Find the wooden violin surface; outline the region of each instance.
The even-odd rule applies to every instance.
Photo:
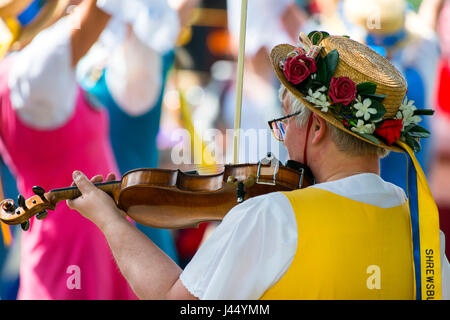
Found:
[[[202,175],[187,173],[178,170],[156,169],[137,169],[126,173],[120,181],[116,181],[96,184],[98,188],[109,194],[114,200],[117,206],[124,211],[132,219],[141,224],[157,228],[163,228],[167,229],[193,227],[202,222],[211,221],[220,221],[233,207],[249,198],[273,192],[293,190],[306,187],[314,183],[308,168],[304,167],[293,169],[282,165],[264,164],[260,162],[255,164],[226,165],[221,173],[210,175]],[[35,195],[26,201],[21,195],[18,199],[18,206],[11,200],[5,200],[0,203],[0,220],[7,224],[21,224],[25,230],[29,227],[29,219],[36,215],[39,220],[47,217],[47,210],[54,210],[60,201],[78,198],[81,194],[77,187],[72,187],[52,190],[46,193],[41,187],[33,187]]]

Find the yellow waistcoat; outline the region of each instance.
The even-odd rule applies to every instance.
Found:
[[[407,202],[400,206],[386,209],[352,200],[336,194],[316,188],[309,188],[284,193],[291,203],[296,217],[298,233],[298,243],[295,256],[292,263],[282,278],[262,296],[262,299],[415,299],[415,287],[411,224],[410,214]]]

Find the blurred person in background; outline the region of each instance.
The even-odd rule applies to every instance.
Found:
[[[114,17],[97,42],[79,65],[78,74],[81,84],[93,103],[107,107],[110,119],[110,135],[113,149],[121,175],[136,168],[158,168],[158,150],[156,140],[159,132],[164,90],[168,74],[173,64],[175,44],[181,29],[188,23],[192,9],[198,4],[199,0],[179,0],[176,8],[172,8],[167,1],[151,1],[133,0],[133,2],[128,1],[125,6],[116,1],[102,1],[102,7]],[[176,262],[178,259],[174,240],[169,230],[157,229],[137,224],[138,228],[142,231]],[[147,7],[152,11],[151,20],[143,24],[139,22],[142,9]]]
[[[369,0],[365,1],[349,0],[342,0],[342,8],[346,21],[365,30],[363,42],[383,56],[389,59],[404,76],[408,84],[407,101],[414,101],[414,105],[419,109],[434,109],[434,96],[436,84],[435,77],[439,56],[439,41],[436,34],[404,0]],[[406,191],[406,171],[399,169],[407,166],[407,160],[404,155],[397,153],[392,153],[381,161],[381,175],[384,179],[401,187]],[[433,138],[429,141],[421,140],[422,150],[417,154],[417,158],[427,175],[432,154]],[[421,125],[429,130],[431,125],[430,120],[423,118]]]
[[[361,27],[349,22],[344,13],[343,8],[343,0],[313,0],[309,2],[310,4],[310,10],[311,14],[308,20],[303,24],[302,31],[307,34],[312,31],[319,30],[326,31],[331,34],[336,34],[347,35],[356,40],[363,41],[365,32]]]
[[[445,7],[446,0],[429,0],[411,1],[409,2],[418,2],[418,13],[422,22],[432,29],[436,31],[438,30],[438,22],[440,15],[441,17],[441,12]],[[438,35],[441,39],[443,35],[439,33]]]
[[[39,185],[46,190],[69,186],[71,181],[64,176],[80,166],[93,173],[118,172],[109,140],[107,111],[90,102],[85,93],[77,84],[75,73],[76,65],[96,41],[110,19],[110,15],[98,8],[95,0],[73,1],[62,0],[48,1],[15,0],[3,2],[0,12],[4,23],[2,48],[4,52],[10,51],[0,63],[0,127],[1,155],[17,181],[19,191],[27,198],[33,195],[32,186]],[[21,226],[27,231],[22,234],[19,299],[135,299],[136,297],[117,268],[104,237],[96,229],[94,225],[72,213],[68,207],[62,204],[42,222],[35,217]],[[69,4],[80,4],[67,16],[63,17]],[[38,217],[45,218],[45,212]]]
[[[258,146],[267,146],[259,148],[257,154],[249,154],[249,149],[253,150],[254,146],[249,146],[249,141],[245,141],[245,136],[241,135],[239,163],[250,162],[256,162],[264,158],[269,151],[274,153],[276,157],[284,162],[287,157],[286,151],[278,146],[265,125],[268,120],[281,116],[281,108],[278,101],[278,94],[279,82],[273,74],[269,58],[269,51],[276,43],[289,43],[296,42],[301,28],[307,17],[302,8],[293,0],[260,0],[256,1],[250,0],[248,4],[248,9],[244,77],[244,81],[241,122],[243,130],[254,129],[258,135]],[[241,1],[227,0],[228,24],[231,35],[232,50],[237,62],[239,39]],[[223,116],[228,129],[234,128],[234,123],[236,100],[236,85],[234,82],[224,96]],[[271,146],[275,146],[275,150],[271,150]]]
[[[450,187],[450,37],[449,33],[450,27],[450,0],[441,1],[431,0],[423,3],[424,9],[421,7],[420,13],[424,14],[423,19],[427,21],[431,27],[436,28],[440,39],[441,49],[441,54],[437,74],[436,113],[432,125],[434,136],[433,160],[430,166],[430,186],[439,209],[441,229],[448,235],[450,232],[450,195],[449,191]],[[446,238],[446,254],[450,255],[450,237]]]

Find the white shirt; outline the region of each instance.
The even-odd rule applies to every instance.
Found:
[[[272,193],[267,195],[252,198],[233,208],[226,216],[211,236],[203,243],[196,254],[180,276],[181,281],[191,294],[201,299],[215,299],[236,300],[259,299],[265,292],[281,279],[291,264],[295,255],[298,241],[297,223],[293,209],[288,199],[281,193]],[[398,206],[405,202],[407,198],[402,189],[390,183],[384,181],[378,176],[374,174],[359,174],[340,180],[314,185],[314,187],[329,191],[354,200],[386,208]],[[443,299],[450,299],[450,266],[445,254],[445,238],[441,231],[441,254]]]
[[[117,19],[130,25],[135,35],[148,47],[161,54],[165,53],[173,48],[175,44],[181,27],[178,14],[174,8],[167,0],[120,0],[97,0],[97,6]]]
[[[13,54],[15,59],[8,78],[10,93],[10,97],[13,108],[17,110],[19,117],[29,126],[40,130],[57,128],[68,120],[74,109],[77,90],[77,83],[71,60],[71,27],[69,18],[64,18],[49,28],[37,35],[30,44],[19,52]]]

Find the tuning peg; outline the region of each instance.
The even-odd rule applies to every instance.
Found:
[[[22,230],[24,231],[28,231],[30,227],[30,223],[31,222],[27,221],[21,224],[21,226]]]
[[[47,210],[45,210],[41,212],[36,215],[36,217],[38,220],[42,220],[46,218],[48,214]]]
[[[35,185],[32,189],[33,192],[37,195],[41,197],[41,198],[44,197],[45,191],[42,187],[36,186]]]
[[[18,205],[25,210],[27,210],[26,203],[26,201],[23,195],[19,195],[17,201]]]
[[[3,201],[2,208],[3,210],[10,214],[13,214],[17,208],[14,203],[13,201],[5,201],[4,203]]]

